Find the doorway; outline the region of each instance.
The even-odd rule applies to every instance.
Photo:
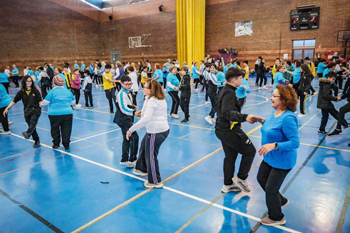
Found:
[[[111,59],[111,63],[114,64],[117,62],[115,61],[121,61],[121,54],[120,50],[111,50],[110,53]]]

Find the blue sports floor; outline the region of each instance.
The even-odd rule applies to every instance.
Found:
[[[103,89],[93,87],[94,110],[75,109],[70,151],[66,152],[62,146],[57,150],[53,150],[47,107],[43,109],[37,128],[41,141],[41,148],[32,149],[33,142],[22,137],[21,132],[27,129],[23,114],[23,104],[18,102],[9,112],[9,119],[16,122],[10,127],[12,135],[0,135],[0,232],[112,232],[260,232],[313,232],[317,233],[350,232],[349,186],[350,182],[350,130],[343,131],[343,135],[332,137],[317,134],[321,116],[320,110],[316,108],[317,94],[306,101],[306,117],[299,119],[300,145],[297,164],[288,175],[281,190],[290,201],[290,205],[283,209],[287,223],[281,227],[272,227],[260,226],[257,221],[266,213],[265,194],[258,184],[256,176],[262,157],[256,155],[248,180],[252,191],[248,193],[221,193],[223,182],[223,161],[224,155],[219,140],[215,137],[214,126],[209,125],[204,118],[209,112],[212,106],[204,104],[204,92],[192,92],[190,111],[190,122],[182,124],[183,112],[179,113],[180,119],[169,118],[170,135],[161,147],[159,156],[161,176],[165,184],[163,189],[146,189],[143,185],[144,179],[133,175],[132,170],[120,165],[122,137],[121,132],[113,121]],[[272,110],[270,106],[271,87],[267,90],[258,90],[255,86],[255,78],[250,78],[251,91],[242,112],[268,117]],[[261,144],[260,124],[251,125],[244,122],[243,128],[258,149]],[[335,120],[330,118],[326,130],[334,130]],[[137,98],[141,110],[143,95],[140,91]],[[10,92],[12,99],[17,91],[11,88]],[[172,99],[167,94],[168,110]],[[138,132],[141,139],[145,133],[144,129]],[[312,85],[317,89],[318,80],[314,80]],[[345,101],[335,104],[338,109]],[[84,97],[79,102],[84,106]],[[350,120],[349,114],[346,119]]]

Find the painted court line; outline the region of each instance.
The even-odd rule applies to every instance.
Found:
[[[114,129],[109,131],[94,135],[84,138],[71,142],[71,144],[74,143],[84,140],[99,136],[101,135],[108,134],[108,133],[120,130],[120,128],[116,128],[118,129]]]
[[[343,226],[344,224],[345,218],[349,204],[350,198],[350,184],[346,195],[346,196],[341,213],[337,226],[336,231],[335,233],[341,233],[342,231]]]

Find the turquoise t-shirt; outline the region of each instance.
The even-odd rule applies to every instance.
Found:
[[[35,74],[34,73],[32,70],[29,70],[27,74],[27,75],[31,76]]]
[[[175,77],[177,76],[171,73],[169,73],[167,77],[167,83],[169,82],[173,85],[177,87],[179,87],[180,83],[177,77]],[[170,88],[167,84],[167,89],[168,93],[170,91],[175,91],[177,90]]]
[[[19,72],[18,68],[14,68],[12,71],[12,76],[19,76]],[[16,73],[18,74],[13,74]]]
[[[197,67],[193,67],[192,74],[192,78],[194,79],[198,79],[199,78],[199,74],[195,71],[198,71],[198,68]]]
[[[293,73],[293,83],[296,83],[300,81],[301,77],[301,68],[299,67],[295,69]]]
[[[79,65],[78,64],[74,64],[74,67],[78,69],[79,69]]]
[[[317,73],[322,74],[323,74],[324,70],[325,70],[326,66],[324,63],[320,62],[318,65],[317,69]]]
[[[72,114],[73,110],[71,106],[72,101],[76,100],[75,99],[71,91],[70,91],[62,86],[59,86],[55,87],[51,90],[49,92],[45,98],[45,100],[49,101],[49,107],[48,114],[51,115],[65,115]]]
[[[158,69],[154,72],[153,77],[154,79],[156,76],[160,76],[155,80],[158,81],[159,83],[163,83],[164,79],[163,81],[163,72],[159,69]]]
[[[222,83],[226,82],[225,75],[224,73],[220,71],[220,73],[219,71],[216,75],[217,80]],[[219,85],[217,86],[219,87],[223,87],[226,85],[221,84]]]
[[[8,83],[9,82],[8,77],[5,73],[0,73],[0,83]]]
[[[8,106],[12,101],[11,97],[10,97],[5,88],[1,83],[0,86],[0,108],[3,108]]]

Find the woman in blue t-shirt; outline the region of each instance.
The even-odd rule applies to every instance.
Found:
[[[60,76],[55,76],[53,79],[54,88],[50,91],[42,102],[41,106],[49,105],[48,113],[51,126],[51,134],[53,138],[53,144],[52,148],[57,149],[60,145],[60,139],[62,133],[62,143],[66,150],[69,150],[70,136],[71,136],[73,117],[73,106],[75,106],[75,99],[71,91],[65,88],[65,83],[64,79]]]
[[[176,66],[172,66],[169,70],[170,72],[167,77],[167,91],[171,97],[172,99],[172,105],[170,113],[170,116],[177,119],[180,117],[177,114],[180,101],[178,94],[180,84],[179,80],[176,75],[177,73],[177,68]]]
[[[9,93],[8,89],[9,87],[9,82],[8,77],[4,70],[5,69],[0,69],[0,82],[5,88],[7,93]]]
[[[298,121],[295,113],[298,99],[296,94],[292,87],[288,86],[277,85],[276,89],[273,91],[271,99],[271,105],[274,110],[269,118],[262,120],[263,125],[261,129],[262,136],[261,147],[258,151],[259,155],[265,156],[260,166],[257,177],[259,183],[266,194],[266,203],[268,210],[268,216],[260,220],[261,223],[268,226],[273,226],[282,225],[287,223],[280,208],[289,205],[289,200],[282,196],[279,190],[284,180],[287,175],[295,165],[297,160],[297,148],[299,147],[300,143],[298,131]]]

